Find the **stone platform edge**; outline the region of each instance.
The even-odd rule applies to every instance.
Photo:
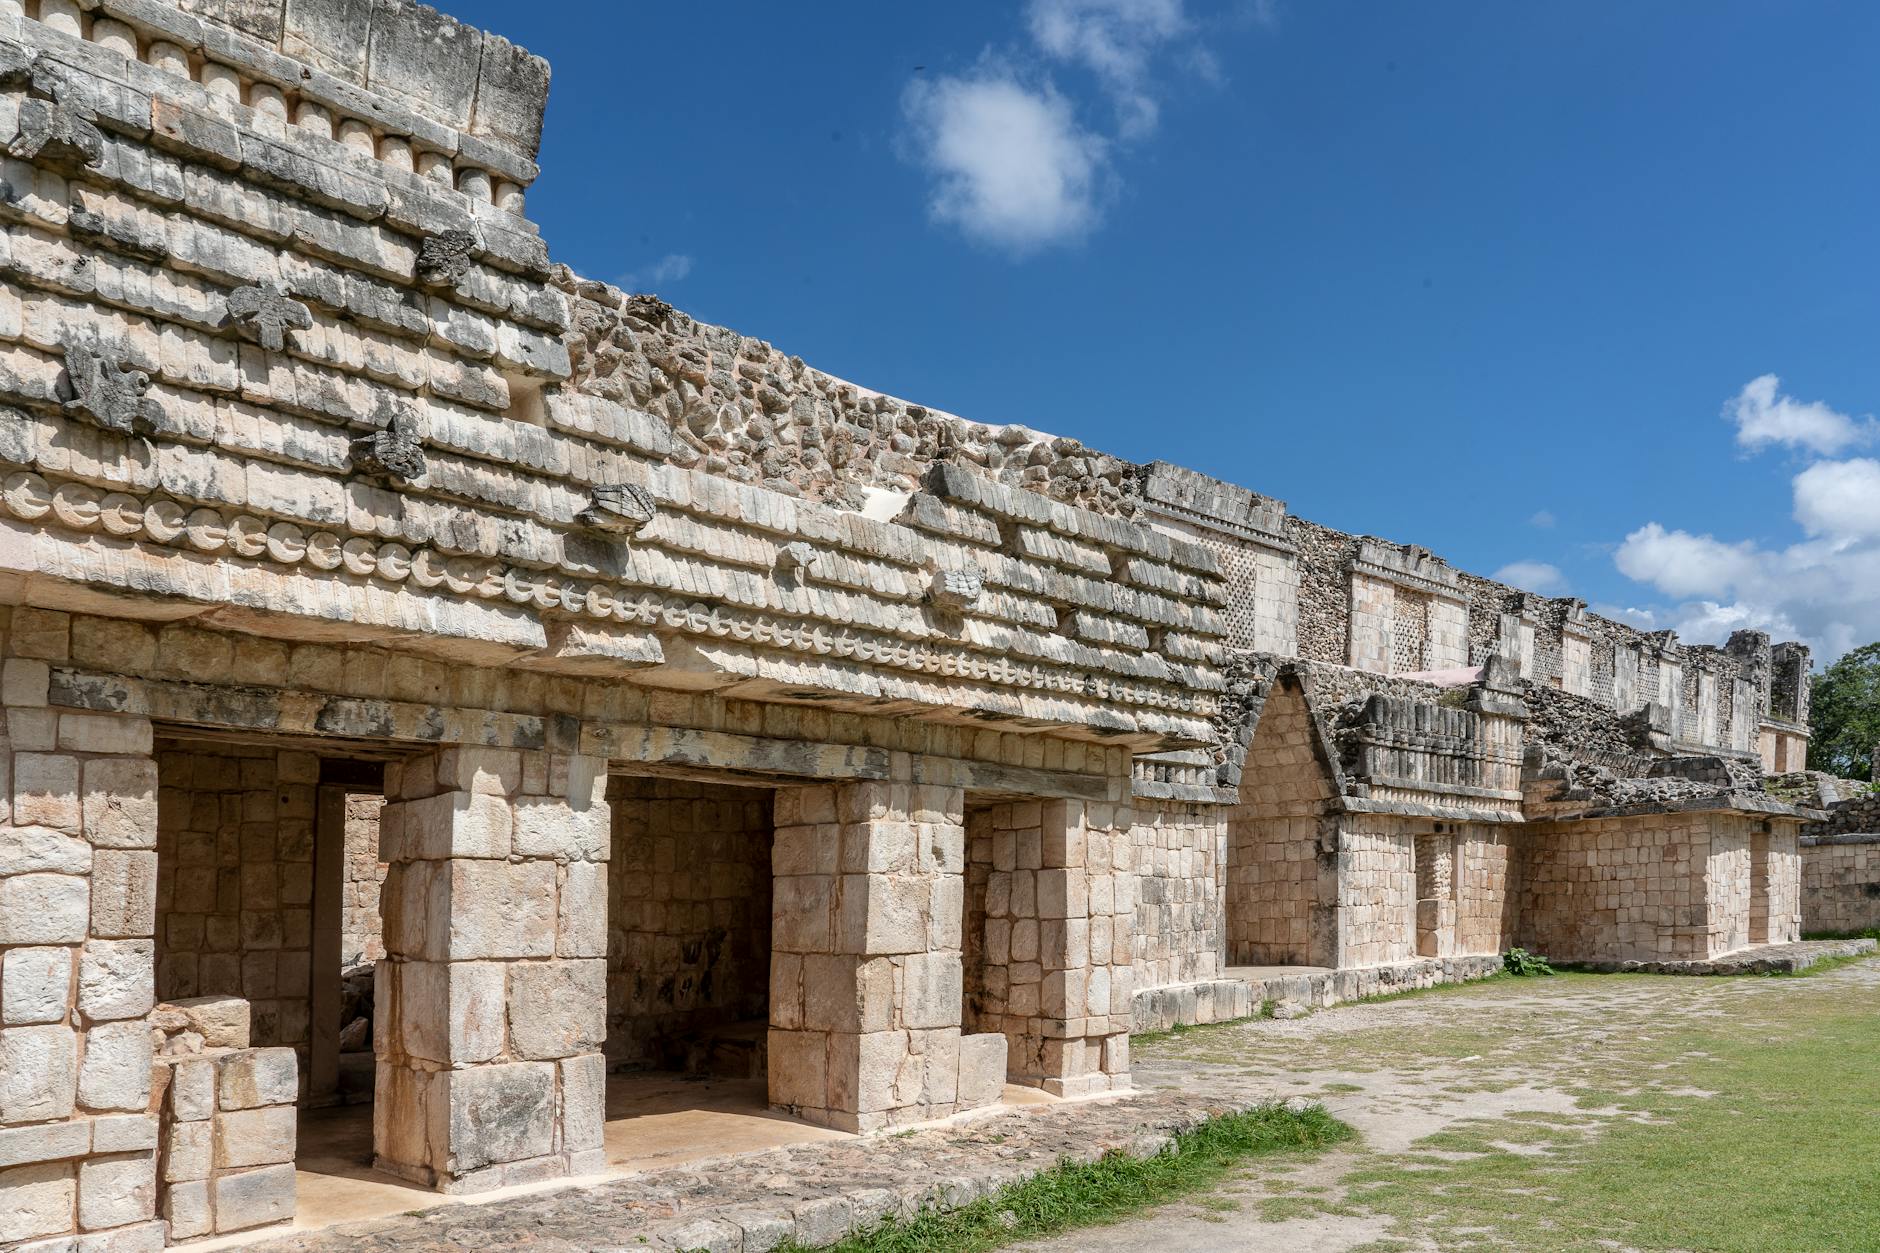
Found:
[[[1805,941],[1789,944],[1765,946],[1704,961],[1675,961],[1653,962],[1627,961],[1555,963],[1562,969],[1600,973],[1640,973],[1696,976],[1797,973],[1832,958],[1872,954],[1880,944],[1870,937],[1829,941]]]
[[[1425,959],[1379,966],[1274,976],[1261,979],[1213,979],[1137,990],[1132,998],[1133,1033],[1154,1033],[1181,1027],[1228,1022],[1256,1016],[1265,1002],[1293,1001],[1317,1009],[1370,997],[1481,979],[1502,970],[1502,958],[1497,954]]]

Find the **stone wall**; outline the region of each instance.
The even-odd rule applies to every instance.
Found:
[[[1754,942],[1782,943],[1799,938],[1799,919],[1785,902],[1795,900],[1793,882],[1799,871],[1793,835],[1761,833],[1764,820],[1748,814],[1670,812],[1531,824],[1525,831],[1518,930],[1524,946],[1561,960],[1705,960],[1752,942],[1751,921],[1756,897],[1781,904],[1763,907],[1767,934]]]
[[[287,1045],[296,1051],[301,1076],[309,1074],[310,1006],[315,809],[319,764],[314,754],[259,746],[168,740],[159,742],[158,947],[156,994],[163,1001],[210,995],[240,996],[251,1005],[253,1045]]]
[[[341,911],[341,963],[375,962],[384,956],[380,898],[388,865],[379,856],[379,820],[384,798],[375,794],[351,793],[346,796],[344,820],[344,858]]]
[[[1216,977],[1224,962],[1225,923],[1222,882],[1227,836],[1227,806],[1170,800],[1150,801],[1138,798],[1134,806],[1135,821],[1130,834],[1132,864],[1135,868],[1134,983],[1139,988],[1198,981]]]
[[[1299,686],[1282,682],[1266,699],[1249,747],[1240,785],[1240,804],[1228,813],[1225,873],[1226,961],[1229,966],[1281,964],[1332,964],[1325,910],[1332,902],[1332,878],[1340,877],[1320,851],[1321,823],[1335,789],[1318,754],[1311,715]]]
[[[684,1070],[715,1029],[737,1022],[765,1022],[770,981],[772,817],[770,790],[628,776],[614,780],[608,793],[613,825],[608,887],[607,1055],[610,1067],[650,1066]]]
[[[1457,843],[1456,926],[1455,953],[1466,955],[1499,954],[1513,945],[1519,917],[1519,828],[1510,825],[1472,825],[1463,827]]]
[[[1417,956],[1417,888],[1415,840],[1420,824],[1378,815],[1348,815],[1338,820],[1336,836],[1337,883],[1333,926],[1336,939],[1333,959],[1324,963],[1339,968],[1372,966],[1413,961]]]
[[[1803,838],[1800,843],[1802,930],[1808,934],[1857,932],[1880,927],[1880,834],[1854,833]]]
[[[111,624],[92,623],[75,630],[70,614],[33,609],[0,610],[0,688],[9,732],[1,756],[10,785],[0,812],[0,1145],[1,1245],[82,1231],[138,1248],[163,1242],[163,1228],[155,1221],[157,1127],[150,1107],[152,1046],[146,1019],[154,1003],[158,869],[157,776],[151,725],[144,716],[65,708],[52,704],[51,673],[78,653],[116,650]]]

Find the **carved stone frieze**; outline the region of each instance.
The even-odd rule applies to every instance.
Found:
[[[931,570],[927,598],[929,604],[944,612],[958,614],[970,609],[979,599],[983,591],[983,574],[976,566],[967,566],[948,568],[937,567]]]
[[[804,541],[795,541],[784,545],[778,551],[775,568],[779,575],[799,580],[812,573],[821,554],[810,544]]]
[[[25,87],[30,94],[19,105],[17,132],[7,150],[10,157],[67,173],[99,165],[104,155],[104,137],[95,123],[95,115],[59,69],[43,57],[24,59],[17,53],[0,64],[0,85]]]
[[[422,441],[417,432],[417,421],[406,413],[396,413],[388,419],[384,428],[353,439],[351,447],[352,470],[355,474],[385,478],[400,482],[411,482],[423,477],[427,468]]]
[[[419,279],[428,286],[455,286],[467,273],[472,262],[472,252],[477,244],[476,236],[470,232],[452,229],[443,231],[425,238],[421,243],[416,263],[416,272]]]
[[[163,417],[162,405],[146,395],[150,380],[146,372],[114,362],[101,348],[88,344],[72,344],[65,349],[65,376],[61,390],[65,411],[105,429],[125,433],[144,433]]]
[[[582,525],[609,533],[627,535],[636,534],[652,521],[657,512],[657,504],[652,494],[642,487],[630,484],[602,484],[594,487],[590,504],[577,517]]]
[[[283,290],[274,285],[257,285],[235,288],[226,299],[229,324],[243,337],[271,351],[281,351],[286,347],[288,330],[309,330],[313,324],[312,313],[306,305],[287,296]]]

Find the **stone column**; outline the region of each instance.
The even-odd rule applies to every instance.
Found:
[[[429,753],[388,769],[380,854],[391,864],[382,894],[386,956],[377,971],[375,1149],[380,1167],[449,1192],[478,1191],[603,1167],[606,874],[610,835],[604,759],[462,746]]]
[[[65,614],[18,607],[5,614],[6,644],[0,679],[7,737],[0,746],[0,1129],[0,1243],[100,1232],[100,1247],[155,1247],[163,1242],[163,1225],[155,1219],[157,1126],[149,1111],[152,1055],[147,1019],[154,1002],[154,930],[157,901],[157,774],[149,719],[124,711],[136,704],[118,687],[102,692],[62,672],[70,654],[72,622]]]
[[[863,782],[830,786],[780,789],[776,798],[769,1080],[771,1102],[809,1120],[846,1130],[865,1131],[938,1117],[996,1100],[1004,1078],[1004,1040],[996,1035],[961,1038],[964,794],[960,788],[896,782]]]
[[[992,870],[987,883],[985,914],[987,971],[984,1025],[1000,1024],[1009,1044],[1009,1079],[1061,1095],[1074,1095],[1129,1086],[1128,1035],[1131,1020],[1133,928],[1137,879],[1131,867],[1129,811],[1112,805],[1055,800],[998,804],[992,809]]]

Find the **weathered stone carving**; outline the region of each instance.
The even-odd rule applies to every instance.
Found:
[[[150,383],[148,373],[111,361],[100,348],[85,344],[72,344],[65,351],[66,374],[62,389],[65,412],[87,419],[105,429],[126,433],[147,431],[164,416],[161,404],[145,395]]]
[[[636,534],[652,521],[657,512],[657,504],[652,494],[645,489],[633,484],[601,484],[594,487],[590,504],[578,516],[578,521],[585,526],[610,533],[626,535]]]
[[[273,285],[244,286],[231,291],[226,300],[229,324],[243,337],[271,351],[280,351],[286,348],[286,331],[311,329],[313,323],[312,313],[306,305],[287,296],[283,290]]]
[[[352,468],[355,474],[388,478],[402,483],[422,478],[427,468],[421,439],[417,436],[415,420],[405,413],[395,413],[384,428],[354,439],[351,446]]]
[[[812,572],[821,554],[811,545],[803,541],[795,541],[781,546],[774,567],[780,576],[799,580]]]
[[[451,229],[426,237],[421,244],[416,264],[416,272],[419,279],[429,286],[455,286],[469,270],[477,240],[475,235],[467,231]]]
[[[948,613],[962,613],[974,605],[983,592],[983,574],[977,567],[969,565],[956,568],[934,568],[930,573],[930,580],[927,596],[928,603],[935,608]]]
[[[103,159],[104,141],[92,111],[83,105],[76,90],[54,65],[39,57],[28,58],[15,46],[0,61],[0,85],[28,88],[31,95],[20,103],[17,134],[7,149],[11,157],[65,172],[96,166]]]

